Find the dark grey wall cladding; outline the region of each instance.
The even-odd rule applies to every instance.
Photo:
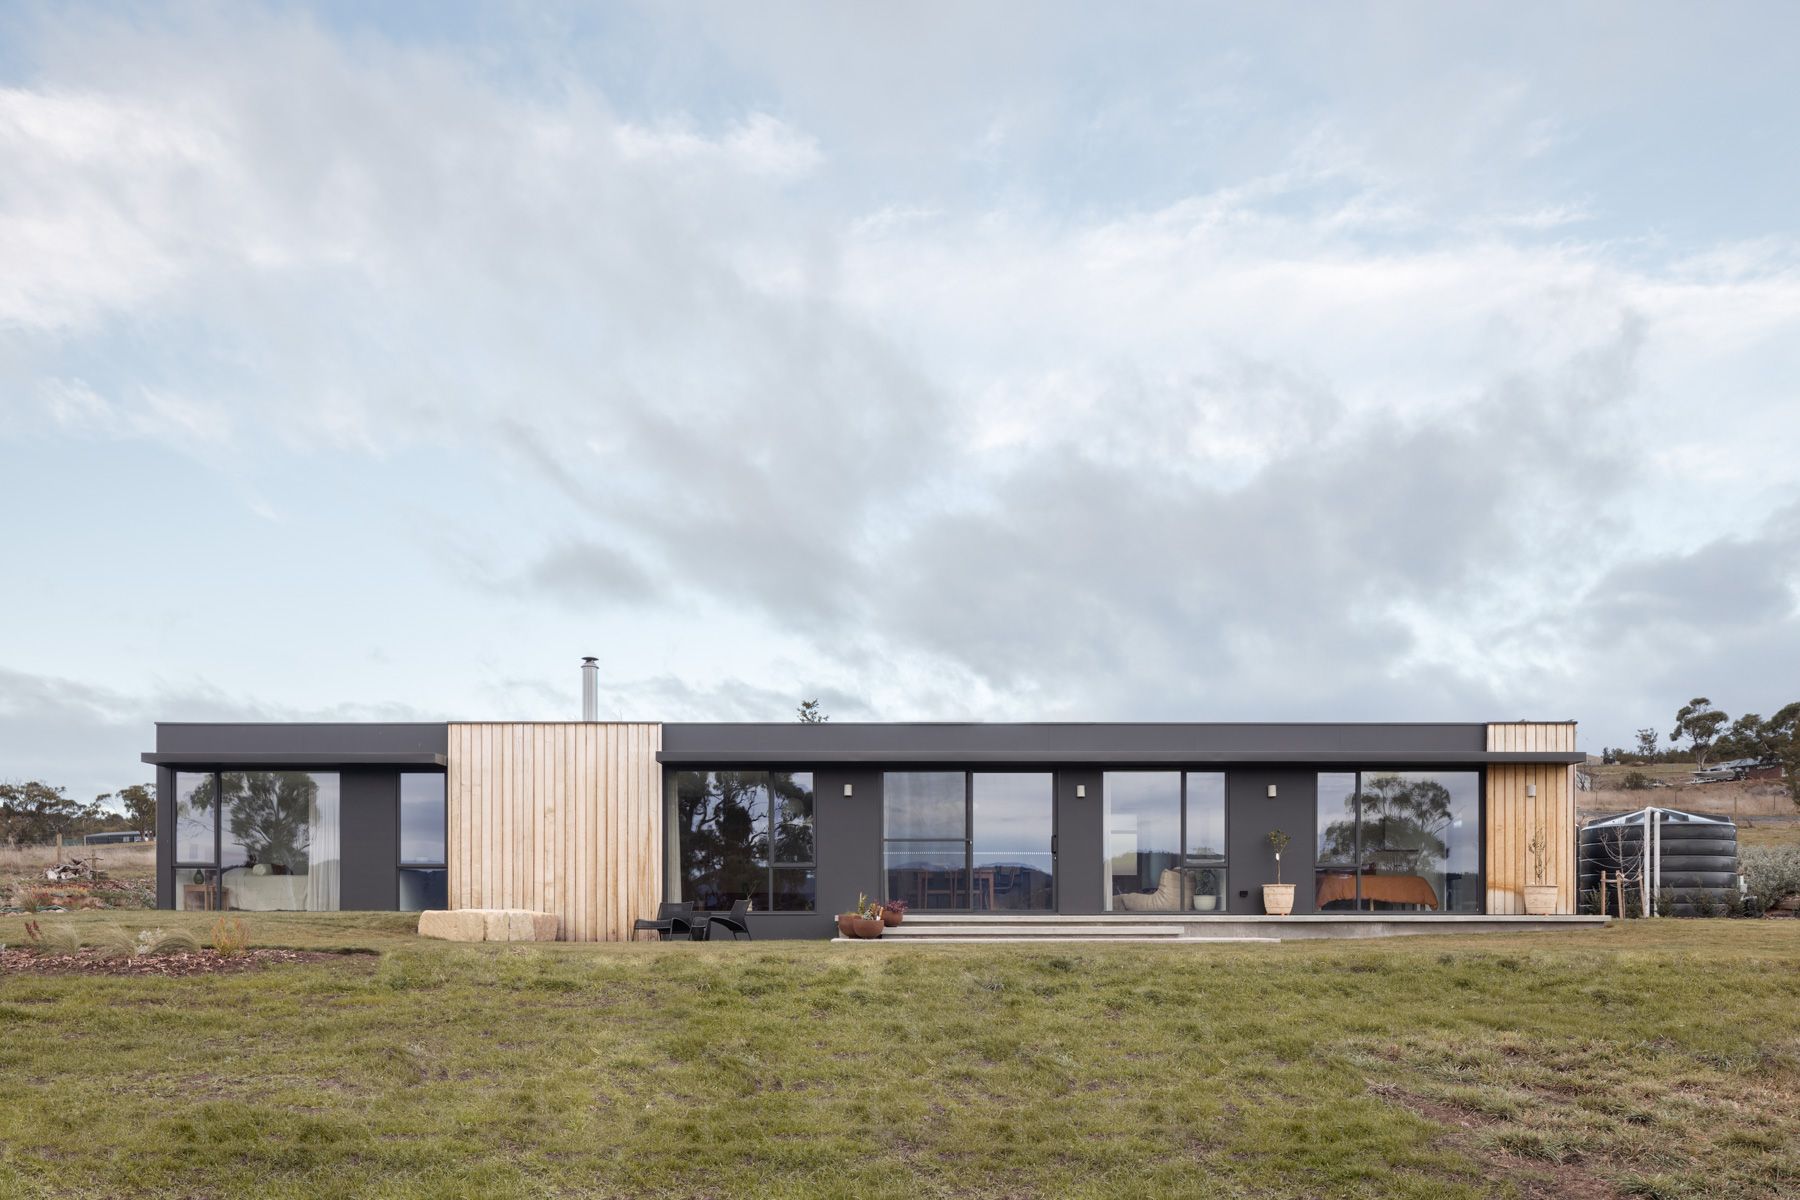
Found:
[[[448,752],[448,724],[440,722],[422,723],[157,723],[156,750],[160,753],[242,753],[443,754]]]
[[[340,908],[344,910],[393,910],[398,904],[398,872],[399,772],[392,770],[347,768],[340,771]]]
[[[745,761],[771,762],[784,757],[798,763],[850,756],[871,761],[887,756],[911,762],[932,754],[948,761],[1013,756],[1022,761],[1052,756],[1065,762],[1085,756],[1103,760],[1130,754],[1212,756],[1227,755],[1244,760],[1298,753],[1354,756],[1462,753],[1480,753],[1486,750],[1486,725],[1479,723],[1398,724],[984,723],[828,723],[816,725],[784,723],[676,723],[663,725],[662,760],[679,763],[685,755],[703,756],[714,762],[724,755],[741,755]]]

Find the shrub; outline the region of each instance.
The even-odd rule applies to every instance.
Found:
[[[1704,918],[1720,916],[1721,906],[1710,890],[1704,889],[1696,889],[1692,894],[1691,904],[1694,916]]]
[[[1651,778],[1642,771],[1630,771],[1625,774],[1620,782],[1623,790],[1647,790],[1651,784]]]
[[[158,928],[142,930],[136,936],[133,952],[136,956],[160,957],[180,953],[193,953],[199,950],[198,941],[190,934],[182,930],[170,931]]]
[[[1749,894],[1764,911],[1772,909],[1786,897],[1800,894],[1800,848],[1782,847],[1745,848],[1741,853],[1741,871]]]
[[[238,957],[249,950],[249,940],[247,930],[241,919],[221,917],[215,923],[211,932],[211,945],[214,951],[225,957]]]
[[[39,955],[73,955],[81,949],[81,938],[75,929],[69,926],[54,924],[47,930],[42,928],[36,920],[26,922],[25,931],[28,949]]]
[[[1662,888],[1655,893],[1654,902],[1655,912],[1658,917],[1672,917],[1676,898],[1671,888]]]

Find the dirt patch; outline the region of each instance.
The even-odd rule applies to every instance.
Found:
[[[1512,1183],[1527,1200],[1619,1200],[1621,1193],[1607,1182],[1575,1164],[1526,1159],[1515,1155],[1495,1153],[1476,1143],[1470,1135],[1508,1125],[1506,1120],[1412,1094],[1387,1083],[1370,1083],[1369,1091],[1434,1123],[1460,1131],[1449,1136],[1459,1149],[1486,1164],[1500,1177]]]
[[[278,949],[253,949],[237,956],[226,956],[210,950],[162,955],[106,956],[95,950],[85,950],[72,954],[39,954],[23,949],[0,949],[0,974],[144,976],[179,977],[240,972],[278,964],[343,961],[346,956],[321,952]]]

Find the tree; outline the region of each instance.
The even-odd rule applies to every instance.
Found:
[[[19,783],[0,783],[0,839],[15,845],[51,841],[57,834],[70,832],[75,825],[90,814],[88,807],[66,796],[64,790],[38,781]]]
[[[1676,726],[1669,736],[1672,742],[1684,737],[1689,737],[1698,767],[1704,768],[1718,732],[1729,720],[1727,714],[1713,707],[1709,698],[1696,697],[1676,713]]]
[[[1715,741],[1714,750],[1721,755],[1762,761],[1773,756],[1765,735],[1765,722],[1759,713],[1744,713]]]
[[[1768,754],[1782,765],[1790,797],[1796,806],[1800,808],[1800,701],[1783,707],[1760,726],[1760,736]]]
[[[114,798],[120,802],[132,830],[147,839],[155,836],[157,803],[156,790],[154,784],[135,784],[120,790]]]
[[[1658,732],[1653,728],[1641,728],[1636,731],[1637,753],[1648,758],[1653,758],[1657,754]]]
[[[800,723],[815,724],[828,722],[830,718],[820,709],[820,701],[816,698],[802,701],[797,709],[797,718]]]

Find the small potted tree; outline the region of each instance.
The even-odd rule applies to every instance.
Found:
[[[1533,882],[1524,885],[1524,901],[1526,914],[1530,916],[1552,916],[1556,911],[1558,887],[1555,881],[1549,878],[1547,870],[1548,843],[1546,833],[1542,824],[1535,824],[1527,847],[1531,860]]]
[[[1281,853],[1291,842],[1291,836],[1279,829],[1273,829],[1267,836],[1274,853],[1276,882],[1262,885],[1263,898],[1266,912],[1271,915],[1290,915],[1293,908],[1295,885],[1280,883]]]

